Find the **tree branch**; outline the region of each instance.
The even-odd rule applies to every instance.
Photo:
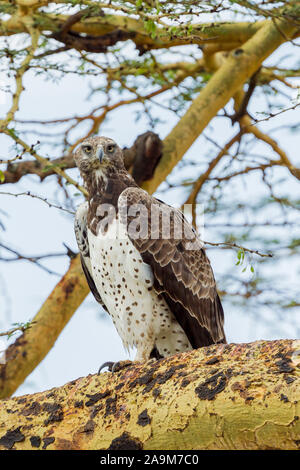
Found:
[[[82,271],[79,255],[71,260],[69,269],[53,290],[49,297],[46,300],[37,314],[32,321],[32,327],[24,332],[13,344],[9,346],[6,352],[6,364],[0,364],[0,398],[4,398],[9,397],[35,368],[47,354],[53,346],[57,338],[76,310],[90,291]]]
[[[39,162],[41,170],[42,171],[51,165],[53,172],[64,178],[67,182],[73,185],[81,192],[87,197],[87,192],[85,188],[80,185],[63,170],[62,170],[60,166],[56,165],[53,166],[50,160],[38,154],[34,149],[34,145],[29,146],[28,144],[18,137],[15,133],[11,133],[9,129],[2,128],[2,132],[8,135],[13,138],[13,139],[18,145],[22,146],[24,150],[35,158]],[[5,178],[4,181],[5,183]]]
[[[177,34],[169,32],[169,26],[162,27],[161,25],[157,25],[155,38],[145,28],[144,18],[137,19],[127,15],[110,14],[104,14],[100,12],[97,16],[83,18],[70,26],[68,31],[77,34],[85,34],[101,40],[101,36],[108,35],[118,30],[131,34],[131,39],[141,51],[153,49],[167,48],[180,45],[192,44],[205,44],[208,40],[212,43],[217,42],[240,44],[246,41],[262,27],[267,21],[226,23],[222,22],[206,23],[194,24],[192,33],[184,26],[178,26]],[[67,15],[48,13],[36,11],[34,17],[37,30],[42,32],[49,31],[55,33],[60,32],[74,15]],[[18,33],[27,32],[25,25],[21,22],[19,16],[16,14],[11,16],[8,20],[0,22],[0,30],[2,34],[7,35],[20,34]],[[153,22],[153,19],[145,17]]]
[[[134,168],[134,173],[139,181],[144,180],[146,176],[150,178],[161,155],[161,142],[157,134],[152,132],[148,132],[138,136],[131,147],[123,149],[125,165],[128,170]],[[30,174],[36,174],[43,181],[47,177],[57,173],[55,169],[67,169],[74,168],[75,164],[73,154],[68,154],[66,156],[47,161],[47,165],[39,160],[33,161],[25,161],[17,163],[9,163],[6,170],[3,172],[4,178],[0,184],[12,183],[16,183],[24,176]]]
[[[259,341],[247,344],[214,345],[178,355],[162,360],[135,364],[113,374],[90,375],[49,391],[0,401],[0,449],[64,449],[85,450],[106,449],[110,450],[231,449],[298,449],[300,432],[300,381],[298,372],[300,361],[300,341],[287,340]]]
[[[211,120],[236,92],[246,80],[250,78],[260,66],[267,57],[284,42],[284,39],[278,30],[271,21],[267,21],[263,27],[248,41],[245,43],[241,49],[237,49],[229,54],[229,56],[222,66],[218,69],[198,96],[193,102],[188,110],[171,132],[164,140],[163,155],[151,180],[146,182],[143,186],[148,192],[152,192],[161,184]],[[280,27],[287,35],[291,36],[297,31],[295,27],[286,22],[281,22]]]

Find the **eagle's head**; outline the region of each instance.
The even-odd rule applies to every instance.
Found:
[[[91,175],[94,171],[101,170],[105,173],[105,170],[111,168],[124,168],[122,149],[110,138],[101,136],[99,137],[91,137],[82,142],[74,154],[74,159],[76,164],[83,176]]]

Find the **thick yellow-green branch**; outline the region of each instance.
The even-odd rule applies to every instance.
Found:
[[[215,345],[157,361],[134,365],[113,374],[107,373],[80,378],[62,387],[45,392],[0,401],[0,449],[84,449],[88,450],[165,449],[185,450],[202,449],[298,449],[300,440],[300,341],[279,340],[270,342],[260,341],[250,344]]]
[[[251,22],[232,22],[228,23],[222,22],[206,23],[194,24],[192,31],[188,30],[186,26],[178,26],[177,31],[170,33],[167,27],[163,27],[158,24],[156,30],[156,36],[152,37],[147,30],[144,23],[143,18],[137,19],[131,16],[114,14],[98,15],[98,17],[83,18],[71,26],[70,31],[78,33],[83,33],[95,36],[99,36],[107,34],[119,29],[133,34],[132,39],[135,44],[139,46],[144,46],[150,49],[155,49],[188,44],[204,44],[208,41],[212,42],[241,44],[247,40],[264,25],[265,21]],[[54,32],[58,31],[72,15],[67,15],[47,13],[36,10],[32,12],[38,30],[42,32],[50,31]],[[7,20],[0,22],[0,30],[2,35],[10,35],[22,33],[27,31],[19,11],[18,11]]]

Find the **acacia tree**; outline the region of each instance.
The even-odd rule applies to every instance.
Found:
[[[269,307],[273,314],[271,321],[289,309],[295,313],[299,307],[296,285],[287,274],[285,285],[280,272],[282,259],[298,254],[299,240],[295,230],[298,222],[299,201],[295,194],[300,174],[295,153],[284,150],[285,132],[297,131],[300,125],[294,117],[298,110],[296,80],[300,73],[297,61],[300,10],[298,1],[246,1],[242,0],[197,2],[115,1],[53,1],[17,0],[0,2],[2,46],[1,57],[2,89],[10,98],[0,124],[4,145],[10,145],[9,154],[1,159],[1,197],[24,196],[38,198],[60,210],[73,212],[78,200],[87,196],[74,169],[72,150],[87,137],[101,132],[109,118],[125,108],[133,118],[146,120],[148,132],[138,136],[124,148],[125,163],[139,184],[149,192],[159,191],[161,197],[180,190],[181,203],[192,204],[191,218],[196,227],[199,217],[197,202],[205,203],[206,225],[210,238],[205,245],[213,250],[229,250],[230,260],[219,281],[220,293],[225,302],[253,309],[259,317],[259,308]],[[70,256],[70,266],[31,323],[13,326],[5,335],[21,330],[22,334],[6,351],[6,364],[0,365],[0,397],[9,397],[48,353],[65,325],[89,293],[77,255],[70,251],[29,256],[17,250],[7,240],[1,242],[3,262],[25,259],[47,270],[43,260],[51,256]],[[67,110],[50,120],[21,119],[22,97],[27,78],[35,75],[45,77],[45,93],[49,78],[56,81],[68,75],[82,77],[94,102],[87,113],[67,115]],[[16,185],[27,177],[30,189],[30,175],[37,175],[42,183],[50,177],[57,183],[58,200],[49,200],[37,194],[6,190],[5,185]],[[209,389],[227,384],[231,378],[225,372],[206,384]],[[176,122],[163,139],[157,134],[164,119]],[[198,138],[205,142],[207,151],[193,153],[192,145]],[[6,434],[2,443],[23,441],[20,429],[16,434],[14,427],[12,440]],[[295,348],[285,344],[280,357],[291,357]],[[228,130],[228,141],[218,137],[220,125]],[[251,186],[242,199],[239,189],[242,183]],[[283,414],[283,420],[294,426],[294,417]],[[245,399],[246,395],[235,384],[235,392]],[[253,446],[269,445],[259,438]],[[57,423],[61,415],[59,410],[53,411]],[[233,264],[243,267],[233,272]],[[249,276],[241,276],[246,268]],[[257,399],[259,392],[247,402]]]

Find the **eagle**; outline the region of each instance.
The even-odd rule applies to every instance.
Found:
[[[179,210],[150,195],[138,186],[124,166],[122,149],[110,138],[100,136],[86,139],[75,152],[74,159],[88,192],[88,199],[77,208],[75,219],[75,233],[84,272],[91,291],[95,298],[110,315],[126,350],[136,347],[135,361],[146,361],[151,358],[158,359],[211,344],[226,343],[224,328],[224,314],[213,272],[202,243],[194,229]]]

